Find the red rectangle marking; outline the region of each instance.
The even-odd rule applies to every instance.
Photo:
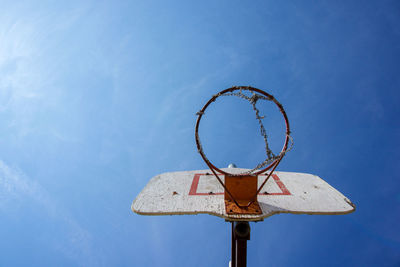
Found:
[[[189,193],[189,195],[222,195],[225,193],[221,192],[203,193],[197,191],[200,179],[200,177],[208,174],[202,174],[198,173],[200,174],[195,174],[192,183]],[[272,177],[280,189],[282,191],[278,193],[259,193],[259,195],[291,195],[290,191],[288,190],[284,184],[280,179],[277,174],[272,174]]]

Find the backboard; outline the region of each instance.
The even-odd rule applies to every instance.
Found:
[[[202,170],[175,172],[164,173],[153,177],[131,205],[132,211],[142,215],[163,215],[208,214],[218,216],[230,221],[260,221],[272,215],[282,213],[305,214],[345,214],[353,212],[355,208],[351,201],[319,177],[311,174],[275,171],[258,195],[258,202],[262,210],[261,214],[226,214],[224,198],[224,190],[214,175],[209,170]],[[242,173],[248,169],[234,168],[221,169],[233,173]],[[258,184],[262,183],[266,174],[258,176]],[[224,175],[220,174],[220,179],[224,182]]]

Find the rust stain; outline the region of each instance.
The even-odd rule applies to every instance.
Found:
[[[258,177],[249,175],[250,176],[235,176],[225,175],[225,185],[231,194],[231,196],[225,191],[224,195],[226,212],[229,214],[262,214],[261,209],[256,199],[250,206],[246,207],[248,204],[257,193],[257,185]],[[239,205],[239,206],[235,204],[235,200]]]

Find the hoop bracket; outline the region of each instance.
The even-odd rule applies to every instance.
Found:
[[[250,202],[254,197],[255,194],[257,194],[258,184],[257,186],[258,177],[253,175],[243,176],[237,176],[225,175],[225,185],[226,189],[224,195],[226,214],[261,214],[262,212],[257,200]],[[238,206],[235,202],[236,201],[240,206]],[[227,194],[229,190],[230,194]]]

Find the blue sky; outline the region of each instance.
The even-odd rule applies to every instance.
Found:
[[[398,266],[400,262],[400,245],[399,140],[400,133],[399,114],[400,4],[396,1],[68,1],[1,1],[0,18],[0,228],[0,266],[171,266],[227,266],[230,256],[230,225],[219,218],[207,215],[152,217],[135,215],[130,209],[131,202],[152,176],[164,172],[207,168],[195,149],[194,134],[195,114],[214,93],[234,85],[250,85],[270,92],[284,105],[291,123],[295,145],[279,166],[278,170],[313,173],[321,177],[352,200],[357,206],[356,213],[338,216],[277,215],[252,225],[252,234],[248,246],[248,266]],[[219,129],[203,128],[210,141],[206,151],[223,168],[230,162],[230,156],[241,167],[252,167],[256,159],[263,158],[262,150],[245,135],[222,135],[233,126],[256,122],[247,120],[239,110],[232,108],[227,122],[208,117],[210,125],[221,123]],[[232,151],[225,145],[233,142],[237,144]]]

